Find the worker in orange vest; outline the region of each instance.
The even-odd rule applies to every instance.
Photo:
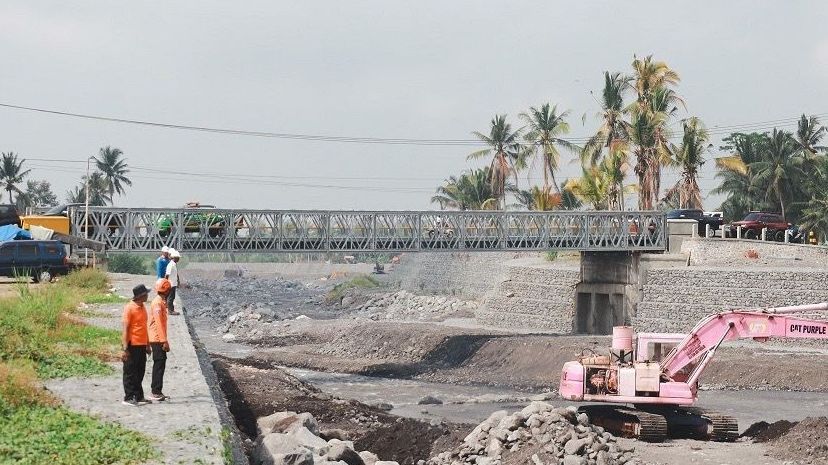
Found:
[[[163,392],[163,383],[167,354],[170,350],[167,334],[167,319],[168,311],[166,301],[172,287],[171,282],[165,278],[157,279],[155,286],[157,295],[150,304],[149,328],[149,342],[151,349],[153,362],[150,399],[156,401],[165,401],[168,397]]]
[[[123,404],[129,406],[137,406],[152,403],[144,397],[142,384],[146,367],[147,354],[151,351],[148,340],[147,315],[145,304],[148,298],[149,290],[145,285],[141,284],[133,288],[133,299],[125,305],[122,318],[122,351],[121,359],[123,363],[123,386],[125,394]]]

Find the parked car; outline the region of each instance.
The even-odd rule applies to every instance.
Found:
[[[71,269],[64,245],[58,241],[23,240],[5,241],[0,244],[0,276],[11,277],[31,277],[36,282],[50,282],[57,276],[67,274]]]
[[[221,237],[226,234],[225,221],[225,216],[211,211],[217,208],[212,205],[203,205],[197,202],[192,202],[185,205],[184,209],[189,211],[183,215],[183,225],[184,233],[202,233],[206,232],[210,238],[216,238]],[[175,218],[172,216],[164,215],[159,218],[158,223],[159,233],[161,237],[168,237],[175,226]],[[234,222],[234,226],[237,231],[245,226],[242,217],[237,217]]]
[[[742,233],[742,237],[748,239],[756,239],[761,238],[762,230],[767,229],[766,237],[770,240],[774,240],[780,242],[784,241],[785,231],[793,227],[779,213],[758,212],[749,212],[743,220],[731,223],[729,230],[729,237],[737,237],[737,228],[741,227]]]
[[[700,236],[704,236],[706,232],[706,226],[709,224],[712,231],[717,231],[722,227],[723,221],[721,216],[707,214],[699,209],[676,209],[666,213],[666,219],[690,219],[698,221],[698,233]]]
[[[21,220],[18,213],[17,209],[15,205],[8,204],[0,205],[0,226],[10,225],[14,224],[22,228]]]

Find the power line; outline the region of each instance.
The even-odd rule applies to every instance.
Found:
[[[244,130],[158,122],[78,113],[19,105],[7,103],[0,103],[0,107],[59,116],[162,128],[233,135],[309,141],[369,144],[432,146],[478,146],[485,145],[482,141],[473,139],[439,139],[393,138],[321,135],[294,133]],[[728,125],[714,125],[709,128],[710,135],[751,130],[754,131],[769,130],[784,124],[792,124],[798,121],[798,117]],[[572,137],[560,139],[573,143],[585,143],[592,137]],[[828,113],[820,113],[812,115],[820,117],[828,115]]]

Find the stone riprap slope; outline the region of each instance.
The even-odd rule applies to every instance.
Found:
[[[428,295],[417,295],[405,290],[401,290],[393,292],[373,292],[365,294],[358,289],[348,290],[345,296],[338,305],[343,313],[353,317],[364,317],[375,321],[384,320],[407,321],[442,321],[448,318],[460,318],[471,317],[478,306],[478,302],[451,297]]]
[[[403,289],[417,293],[434,293],[476,299],[480,299],[504,279],[507,273],[507,262],[516,258],[538,255],[534,253],[510,253],[502,252],[470,253],[453,252],[451,253],[433,252],[403,254],[399,265],[395,265],[387,278]]]
[[[580,279],[580,269],[573,263],[540,262],[539,260],[524,259],[508,262],[506,277],[486,299],[483,306],[474,314],[478,322],[485,325],[508,328],[536,329],[550,332],[567,334],[572,332],[575,307],[575,287]]]
[[[699,320],[707,315],[729,309],[808,304],[828,301],[828,271],[815,269],[778,269],[756,268],[732,269],[716,267],[689,267],[688,268],[647,270],[642,301],[638,304],[633,324],[639,332],[686,332],[692,329]]]

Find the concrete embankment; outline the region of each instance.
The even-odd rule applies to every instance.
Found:
[[[216,388],[215,375],[204,353],[200,359],[197,341],[193,339],[184,315],[169,317],[168,332],[171,348],[167,361],[164,391],[171,399],[139,407],[121,405],[123,394],[120,363],[115,365],[115,372],[108,377],[74,378],[47,382],[47,388],[59,397],[69,408],[122,424],[126,428],[142,432],[151,438],[163,455],[159,462],[166,464],[225,464],[225,455],[230,454],[237,464],[248,463],[238,447],[234,448],[232,435],[228,438],[222,431],[230,432],[236,429],[223,403],[223,398]],[[89,320],[90,324],[119,330],[123,304],[106,304],[94,308],[97,315]],[[132,286],[142,283],[149,286],[153,281],[152,277],[114,274],[110,276],[117,293],[124,296],[131,295]],[[148,396],[152,364],[150,356],[143,385]]]

